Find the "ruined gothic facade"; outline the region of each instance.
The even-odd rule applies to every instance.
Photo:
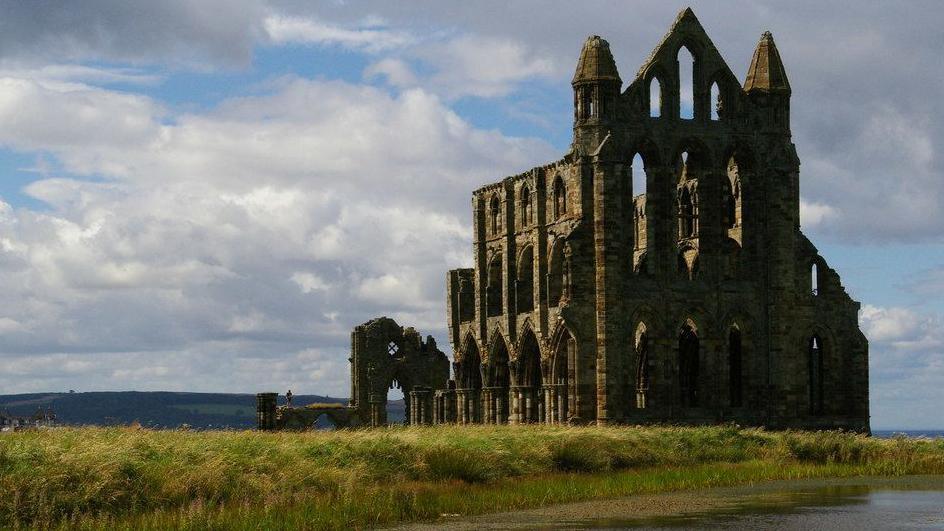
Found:
[[[790,85],[772,36],[765,32],[755,51],[743,85],[736,79],[690,9],[685,10],[625,88],[606,40],[593,36],[584,43],[573,80],[574,116],[572,148],[559,160],[483,187],[473,192],[474,268],[449,271],[447,278],[449,331],[454,353],[455,390],[438,391],[434,405],[437,420],[470,423],[660,422],[705,423],[724,421],[780,427],[869,429],[867,341],[856,323],[859,306],[799,227],[799,162],[790,133]],[[679,57],[688,53],[693,60],[687,76],[680,74]],[[682,105],[680,94],[691,88],[693,106]],[[680,86],[682,78],[691,78],[691,87]]]

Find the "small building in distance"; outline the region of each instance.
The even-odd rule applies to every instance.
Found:
[[[764,32],[755,50],[743,85],[737,80],[691,10],[685,9],[625,88],[607,41],[595,35],[584,42],[573,80],[573,143],[561,159],[482,187],[472,193],[474,268],[452,270],[447,275],[449,335],[454,352],[455,389],[438,392],[439,421],[451,418],[463,423],[712,423],[728,421],[779,428],[838,428],[869,431],[868,342],[857,326],[858,303],[848,296],[837,274],[800,229],[800,162],[790,135],[791,86],[772,35]],[[692,105],[683,105],[683,94],[691,94]]]

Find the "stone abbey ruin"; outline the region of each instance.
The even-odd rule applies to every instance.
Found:
[[[447,310],[454,380],[449,380],[449,363],[431,338],[422,343],[417,333],[383,317],[356,328],[352,335],[352,399],[347,409],[354,425],[384,425],[387,388],[395,381],[404,389],[409,423],[666,423],[699,424],[731,421],[774,428],[838,428],[869,432],[868,342],[857,326],[859,303],[849,298],[838,277],[799,228],[799,161],[790,132],[790,84],[771,33],[764,33],[755,51],[743,86],[735,77],[690,9],[685,9],[625,89],[607,41],[594,35],[584,43],[573,80],[574,102],[573,144],[563,158],[473,191],[474,268],[453,270],[447,273]],[[692,56],[692,109],[682,108],[679,55]],[[291,418],[293,407],[277,413],[273,397],[264,414]]]

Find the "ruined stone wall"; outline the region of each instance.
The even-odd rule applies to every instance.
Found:
[[[858,304],[844,291],[839,278],[799,229],[799,161],[789,134],[790,87],[771,35],[761,37],[744,86],[738,82],[690,10],[684,11],[624,91],[606,41],[593,36],[585,45],[574,80],[575,102],[574,144],[562,159],[476,190],[473,194],[474,268],[451,271],[447,277],[450,336],[455,359],[457,414],[459,422],[738,422],[771,426],[838,427],[868,430],[868,345],[857,324]],[[683,46],[694,56],[693,119],[680,118],[678,53]],[[645,179],[646,194],[633,198],[633,180]],[[650,109],[652,88],[658,90],[654,114]]]

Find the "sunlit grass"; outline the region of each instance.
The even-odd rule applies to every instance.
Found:
[[[445,426],[441,427],[298,433],[157,431],[127,428],[87,428],[15,433],[0,436],[0,521],[14,525],[149,528],[351,528],[437,518],[441,514],[472,514],[604,497],[742,483],[756,480],[853,475],[896,475],[920,473],[944,474],[944,441],[904,439],[880,440],[842,432],[772,432],[728,426],[699,428],[643,427]]]

